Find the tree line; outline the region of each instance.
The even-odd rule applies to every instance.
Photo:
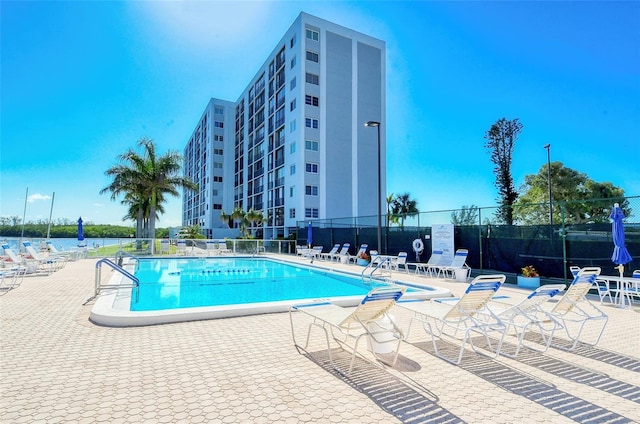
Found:
[[[49,231],[49,238],[77,238],[77,223],[53,224],[49,227],[48,223],[42,222],[34,222],[25,223],[24,229],[19,219],[12,222],[7,218],[0,219],[0,237],[19,237],[23,236],[29,238],[46,238]],[[83,224],[83,234],[85,238],[129,238],[135,235],[135,229],[129,226],[105,225],[96,224]],[[160,238],[169,236],[169,228],[158,228],[156,232],[156,237]]]

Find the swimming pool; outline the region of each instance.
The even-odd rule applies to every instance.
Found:
[[[94,323],[110,326],[136,326],[287,311],[292,304],[321,301],[330,301],[345,306],[356,306],[373,287],[386,284],[379,280],[363,280],[359,274],[335,271],[328,263],[323,266],[315,266],[272,258],[227,257],[219,258],[141,258],[132,262],[135,266],[135,274],[140,280],[139,292],[132,296],[132,288],[122,288],[101,293],[93,307],[90,318]],[[449,290],[427,286],[418,288],[409,288],[403,298],[425,298],[450,296]],[[121,275],[115,272],[108,284],[115,285],[122,281]],[[134,271],[134,266],[128,265],[128,271]],[[360,267],[348,266],[359,272]]]

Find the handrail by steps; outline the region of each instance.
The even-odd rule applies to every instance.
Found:
[[[105,289],[128,288],[135,288],[136,296],[136,302],[138,301],[139,289],[139,279],[132,274],[121,267],[109,259],[104,258],[96,262],[95,281],[95,296],[98,296],[101,290]],[[116,271],[120,273],[131,280],[133,282],[130,284],[119,284],[113,285],[105,284],[101,284],[101,267],[104,263],[109,266]]]
[[[387,263],[391,263],[391,258],[387,257],[379,258],[381,257],[376,257],[375,260],[370,261],[370,262],[363,270],[361,274],[362,279],[365,280],[365,272],[369,269],[371,269],[368,276],[369,279],[372,279],[375,272],[379,270],[381,271],[385,269],[381,267]],[[390,270],[388,273],[390,277]],[[383,276],[385,275],[380,275]]]

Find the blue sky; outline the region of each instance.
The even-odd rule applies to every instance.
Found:
[[[516,187],[547,162],[545,143],[551,143],[551,159],[584,173],[599,182],[611,182],[630,195],[640,195],[640,2],[487,2],[365,1],[161,2],[157,1],[119,2],[1,1],[1,85],[0,216],[22,216],[27,186],[30,192],[26,220],[48,219],[54,191],[53,219],[82,217],[95,223],[120,224],[126,209],[98,191],[110,183],[103,172],[116,163],[116,157],[144,136],[154,139],[162,153],[170,149],[181,151],[211,96],[235,101],[301,10],[387,41],[387,118],[383,128],[387,135],[387,193],[409,192],[421,210],[455,209],[465,205],[492,206],[498,199],[489,155],[482,136],[496,120],[517,118],[525,125],[515,147],[512,166]],[[179,226],[181,221],[181,198],[171,198],[158,226]]]

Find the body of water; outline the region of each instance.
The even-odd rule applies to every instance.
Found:
[[[130,242],[130,239],[104,238],[85,238],[86,246],[89,248],[94,248],[120,244],[122,242]],[[49,239],[56,248],[61,251],[66,251],[78,249],[78,240],[75,238],[53,238]],[[14,252],[17,252],[25,250],[20,246],[21,239],[13,237],[4,237],[0,236],[0,240],[7,241]],[[25,237],[21,241],[30,241],[33,246],[37,249],[45,246],[45,238],[29,238]]]

